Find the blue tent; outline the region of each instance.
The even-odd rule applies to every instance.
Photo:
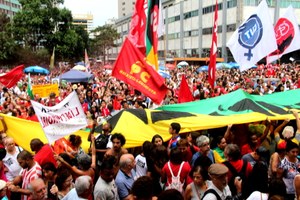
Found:
[[[68,82],[74,83],[83,82],[87,82],[92,79],[93,79],[93,75],[89,73],[80,71],[78,70],[72,70],[71,68],[71,70],[65,73],[60,76],[60,79],[65,80]]]

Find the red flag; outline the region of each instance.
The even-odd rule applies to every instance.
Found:
[[[208,80],[213,90],[214,86],[216,70],[216,66],[217,48],[217,36],[218,22],[217,24],[218,16],[218,1],[216,0],[215,10],[214,17],[214,26],[212,36],[212,42],[210,52],[210,61],[208,71]]]
[[[20,65],[16,67],[4,75],[2,76],[0,76],[0,83],[1,83],[7,87],[8,88],[10,88],[16,85],[16,83],[20,80],[23,75],[24,65]]]
[[[187,82],[185,76],[186,75],[182,75],[182,78],[179,91],[178,98],[178,103],[181,103],[193,101],[194,99]]]
[[[145,95],[151,98],[154,103],[159,104],[163,99],[167,91],[167,88],[162,77],[158,73],[155,69],[145,61],[145,56],[132,44],[128,38],[126,38],[116,61],[113,68],[112,75],[117,78],[125,82],[141,92]]]
[[[145,54],[146,52],[145,38],[146,20],[146,15],[145,10],[147,7],[147,0],[136,0],[135,7],[135,9],[132,16],[130,27],[130,31],[128,35],[128,39],[132,42],[133,45],[140,49],[141,53]]]

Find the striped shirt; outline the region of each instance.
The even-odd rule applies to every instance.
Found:
[[[36,162],[35,161],[35,165],[32,168],[28,170],[28,168],[22,170],[21,172],[22,180],[23,180],[22,185],[22,189],[27,189],[30,182],[38,178],[41,178],[42,176],[42,169],[40,165]],[[28,198],[28,196],[26,195],[22,195],[21,198],[21,200],[27,200]]]

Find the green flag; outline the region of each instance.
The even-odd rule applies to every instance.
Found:
[[[27,91],[28,96],[30,96],[30,99],[34,99],[34,96],[32,90],[31,81],[30,74],[28,74],[28,78]]]

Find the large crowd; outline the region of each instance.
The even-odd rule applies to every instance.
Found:
[[[121,133],[111,134],[112,128],[105,120],[119,110],[131,108],[140,109],[158,107],[149,98],[125,83],[110,76],[111,71],[92,64],[93,81],[89,83],[67,83],[59,88],[59,95],[52,93],[46,98],[41,98],[38,94],[34,94],[34,100],[48,106],[55,106],[73,91],[76,91],[89,122],[90,133],[88,139],[91,144],[88,152],[84,152],[81,147],[82,139],[78,134],[57,140],[52,146],[45,144],[38,138],[32,139],[30,143],[31,153],[14,143],[14,138],[6,135],[7,127],[3,118],[0,118],[3,128],[0,137],[0,199],[29,199],[33,200],[52,199],[154,199],[202,199],[206,200],[233,199],[294,199],[300,199],[300,163],[298,159],[300,135],[300,120],[296,110],[291,110],[296,120],[268,121],[245,124],[242,136],[246,137],[245,142],[235,142],[241,138],[239,125],[229,125],[221,132],[212,136],[208,131],[181,133],[180,123],[171,123],[169,129],[171,139],[165,142],[159,134],[154,136],[151,141],[145,141],[139,150],[125,149],[126,136]],[[207,72],[197,70],[198,66],[190,66],[169,70],[170,78],[165,79],[168,90],[162,104],[175,104],[178,99],[181,76],[185,75],[192,94],[195,100],[211,98],[229,93],[238,89],[242,89],[250,94],[265,95],[300,88],[300,80],[299,67],[292,64],[283,64],[279,65],[261,66],[241,72],[237,69],[217,69],[215,88],[211,88],[207,80]],[[25,76],[15,87],[8,89],[2,85],[0,95],[1,113],[24,119],[38,121],[30,102],[30,98],[27,92],[28,80]],[[57,77],[69,67],[56,70],[52,70],[51,74],[46,76],[31,74],[32,84],[46,84],[51,82],[51,78]],[[94,129],[98,122],[102,122],[102,134],[94,134]]]

